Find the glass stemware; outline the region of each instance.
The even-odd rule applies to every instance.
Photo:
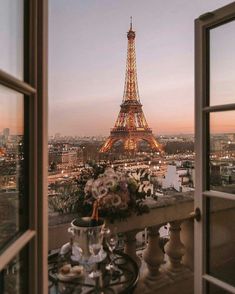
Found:
[[[94,264],[94,268],[90,274],[89,275],[90,278],[97,278],[101,276],[101,271],[97,269],[97,264],[101,261],[100,258],[99,254],[102,249],[102,234],[100,234],[100,230],[97,230],[93,228],[88,232],[88,238],[89,250],[91,254],[91,263]]]
[[[106,244],[111,254],[110,255],[110,262],[106,267],[107,270],[111,272],[111,273],[115,271],[119,271],[115,265],[114,263],[114,259],[113,252],[117,246],[118,244],[118,239],[117,228],[115,227],[112,231],[107,229],[105,239],[106,240]]]

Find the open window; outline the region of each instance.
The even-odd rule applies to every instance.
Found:
[[[235,170],[234,159],[235,152],[233,143],[235,130],[235,60],[234,56],[235,48],[235,2],[215,11],[203,15],[197,19],[195,24],[196,40],[195,62],[196,72],[196,99],[195,103],[196,117],[196,179],[195,206],[201,209],[202,220],[195,223],[195,293],[235,293],[234,269],[235,265],[235,253],[234,249],[235,241],[235,194]]]
[[[0,5],[1,15],[0,25],[1,29],[0,36],[1,44],[0,79],[0,110],[1,122],[0,167],[1,171],[0,190],[0,293],[25,293],[47,293],[47,204],[47,1],[28,0],[12,1],[3,0]]]

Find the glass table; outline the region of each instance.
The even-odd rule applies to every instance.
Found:
[[[52,254],[48,256],[49,278],[49,294],[99,294],[110,294],[123,293],[130,294],[134,289],[137,283],[139,276],[139,269],[137,265],[129,256],[124,253],[120,251],[114,251],[113,260],[116,270],[112,273],[106,269],[106,265],[110,262],[110,258],[108,254],[104,261],[98,264],[98,266],[102,273],[102,275],[98,278],[93,279],[89,278],[89,274],[88,270],[84,270],[84,274],[79,278],[74,279],[69,281],[62,281],[58,279],[58,252]]]

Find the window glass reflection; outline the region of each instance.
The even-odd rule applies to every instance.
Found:
[[[24,166],[25,162],[24,149],[24,99],[23,95],[15,92],[4,87],[0,87],[0,249],[10,241],[19,231],[24,229],[26,216],[28,212],[25,206],[27,202],[24,191],[25,183],[25,176]]]
[[[220,26],[215,28],[210,31],[210,105],[218,105],[222,104],[235,103],[235,60],[234,56],[235,48],[235,37],[234,33],[235,29],[235,21],[233,21]]]
[[[235,194],[235,111],[227,111],[225,112],[218,112],[210,114],[210,182],[210,190],[216,190]]]
[[[207,257],[208,259],[207,264],[208,266],[207,273],[231,285],[235,286],[234,272],[235,266],[235,250],[234,252],[235,244],[235,200],[231,200],[216,198],[208,198],[207,201],[207,206],[209,211],[208,218],[208,228],[209,236],[207,250],[208,254]]]
[[[16,256],[5,268],[0,274],[1,275],[0,280],[1,284],[0,289],[0,293],[3,294],[27,294],[28,292],[28,284],[27,286],[28,278],[28,267],[27,248],[23,249],[21,253]]]
[[[5,71],[10,74],[20,79],[23,79],[23,32],[23,23],[24,15],[23,11],[24,7],[24,0],[0,0],[0,38],[1,42],[0,49],[0,69]]]
[[[219,286],[216,286],[213,284],[208,283],[207,286],[207,292],[205,293],[212,294],[228,294],[231,293],[227,291],[218,287]]]

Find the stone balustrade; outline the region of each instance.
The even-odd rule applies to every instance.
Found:
[[[124,251],[136,261],[140,268],[140,278],[134,294],[153,294],[157,293],[166,294],[193,294],[194,246],[194,221],[190,217],[190,212],[194,211],[193,193],[189,193],[183,194],[177,193],[170,196],[165,196],[159,197],[158,201],[147,200],[150,208],[150,212],[142,215],[134,215],[126,220],[109,224],[110,228],[117,227],[118,232],[124,234]],[[235,218],[234,209],[234,201],[222,201],[214,199],[211,209],[211,246],[210,250],[211,262],[211,266],[216,269],[222,266],[226,268],[226,263],[233,258],[235,264],[234,249],[235,244],[234,225]],[[60,247],[69,240],[70,236],[67,231],[71,221],[77,216],[75,215],[58,215],[51,218],[49,224],[49,249],[52,250]],[[145,248],[138,251],[136,238],[140,232],[145,232]],[[162,239],[160,234],[162,227],[167,225],[169,233],[166,239]]]
[[[178,193],[171,196],[161,196],[158,201],[149,200],[148,204],[150,208],[150,212],[138,216],[134,215],[126,220],[112,224],[108,224],[111,228],[115,226],[119,232],[125,234],[124,243],[124,251],[136,261],[140,268],[141,275],[139,283],[135,292],[143,294],[146,293],[157,293],[159,289],[163,290],[166,286],[169,291],[169,286],[175,285],[176,281],[182,281],[191,277],[190,284],[192,288],[193,254],[193,221],[189,219],[190,214],[193,210],[193,193],[181,194]],[[50,226],[49,231],[49,248],[52,249],[59,247],[69,239],[67,231],[69,224],[68,222]],[[146,247],[142,252],[142,258],[138,257],[138,252],[136,246],[136,237],[137,233],[147,229],[147,242]],[[161,245],[159,229],[165,225],[169,225],[169,240],[163,249]],[[62,240],[62,236],[66,237]],[[168,291],[164,293],[172,293]],[[187,293],[194,293],[192,292],[184,292]]]
[[[138,216],[134,216],[128,219],[129,220],[109,225],[117,227],[118,231],[125,234],[125,244],[124,251],[128,254],[135,260],[140,267],[140,279],[135,293],[147,294],[156,293],[175,293],[179,291],[179,293],[193,293],[193,260],[194,254],[193,221],[190,217],[190,212],[194,210],[193,203],[193,193],[177,194],[170,196],[161,197],[157,202],[149,202],[151,209],[149,213]],[[146,247],[142,253],[142,260],[138,255],[136,244],[136,234],[147,227],[147,242]],[[160,242],[160,228],[168,224],[169,232],[169,241],[162,247],[163,242]],[[183,291],[181,282],[185,282],[186,279],[188,282],[188,287]],[[179,287],[175,286],[179,283]]]

